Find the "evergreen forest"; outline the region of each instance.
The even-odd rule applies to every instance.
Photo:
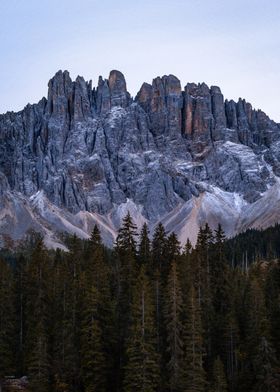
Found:
[[[10,377],[27,377],[30,392],[269,392],[280,391],[280,225],[263,231],[251,230],[227,240],[220,224],[213,232],[207,224],[200,228],[195,248],[189,241],[182,248],[175,233],[167,233],[160,222],[151,236],[146,224],[137,229],[129,213],[124,218],[113,249],[108,249],[103,245],[99,228],[95,226],[89,240],[82,240],[75,236],[66,238],[68,252],[46,249],[40,236],[34,234],[12,251],[7,247],[0,252],[0,380]]]

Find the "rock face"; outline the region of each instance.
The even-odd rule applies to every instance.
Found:
[[[250,205],[249,211],[256,211],[251,205],[261,200],[271,187],[277,186],[280,173],[280,125],[272,121],[261,111],[256,111],[244,99],[225,101],[219,87],[188,83],[183,90],[180,81],[172,75],[154,78],[152,84],[144,83],[134,100],[128,93],[124,76],[120,71],[111,71],[108,80],[100,77],[96,88],[79,76],[73,82],[67,71],[59,71],[48,83],[48,97],[33,105],[28,104],[20,113],[9,112],[0,116],[0,212],[1,216],[0,233],[9,234],[17,239],[24,234],[24,228],[16,230],[19,210],[26,212],[31,226],[54,238],[56,230],[74,232],[87,237],[93,223],[101,221],[108,244],[112,242],[122,214],[129,209],[133,211],[138,222],[148,221],[152,228],[159,220],[165,221],[172,216],[172,230],[178,231],[185,220],[184,231],[190,235],[191,230],[186,230],[189,214],[204,196],[199,208],[205,204],[205,196],[222,192],[227,196],[210,198],[216,207],[231,195],[238,195],[243,204],[231,226],[227,224],[227,233],[232,234],[240,229],[239,223],[246,227],[243,216],[252,223],[254,219],[242,210]],[[40,212],[34,204],[34,199],[38,192],[42,195]],[[202,224],[209,214],[197,214],[197,224]],[[64,224],[55,223],[54,215],[64,218]],[[56,212],[45,214],[46,206]],[[180,233],[181,240],[185,242],[187,234]],[[266,212],[273,222],[274,212]],[[207,208],[211,210],[211,203],[207,201]],[[71,231],[65,222],[71,223]]]

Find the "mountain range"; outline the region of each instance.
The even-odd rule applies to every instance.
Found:
[[[0,115],[0,236],[2,243],[9,237],[16,242],[22,239],[31,229],[43,234],[47,246],[64,248],[62,235],[65,231],[87,239],[95,223],[99,225],[104,240],[107,245],[112,246],[123,216],[129,211],[139,227],[146,221],[151,231],[160,220],[168,232],[175,231],[183,244],[189,237],[194,244],[199,227],[207,221],[213,229],[220,223],[228,237],[249,228],[265,228],[280,221],[280,125],[273,121],[261,110],[254,110],[251,104],[242,99],[237,101],[225,100],[219,87],[188,83],[183,89],[178,78],[172,75],[155,78],[151,84],[144,83],[134,99],[127,90],[125,78],[121,72],[112,70],[107,80],[99,76],[98,87],[92,87],[92,82],[78,76],[74,82],[67,71],[60,71],[49,81],[47,98],[43,98],[36,104],[29,104],[19,113],[10,112]]]

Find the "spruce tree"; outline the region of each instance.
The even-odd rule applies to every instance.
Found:
[[[187,240],[183,250],[183,253],[186,257],[190,255],[192,251],[193,248],[191,243],[188,237]]]
[[[83,376],[84,384],[88,390],[104,391],[109,381],[110,375],[110,370],[112,373],[113,360],[111,356],[113,344],[115,343],[114,336],[113,307],[111,299],[109,269],[104,257],[104,249],[98,227],[95,225],[90,240],[88,258],[85,263],[85,269],[81,279],[81,289],[83,293],[82,314],[82,336],[81,359],[83,370]]]
[[[56,251],[52,266],[51,295],[51,304],[52,310],[51,317],[52,321],[51,323],[52,343],[51,347],[52,367],[52,374],[53,378],[52,382],[54,391],[60,392],[71,388],[72,377],[70,374],[70,366],[74,353],[69,357],[69,350],[73,353],[73,347],[71,343],[73,338],[73,332],[71,327],[72,313],[70,310],[70,303],[71,299],[70,295],[71,291],[69,287],[71,281],[67,261],[60,251]]]
[[[165,251],[166,251],[166,241],[167,243],[166,233],[164,227],[160,222],[156,227],[154,233],[152,241],[152,256],[154,268],[154,270],[159,270],[160,275],[162,274],[162,270],[165,264],[166,263],[167,263]]]
[[[15,356],[14,343],[16,330],[15,325],[15,319],[14,296],[13,273],[11,268],[6,261],[0,259],[0,380],[6,376],[13,375],[15,370]]]
[[[43,244],[41,237],[37,242],[31,257],[31,261],[27,268],[28,282],[26,308],[27,330],[26,343],[25,347],[26,353],[26,364],[28,375],[30,378],[30,389],[35,392],[39,390],[44,392],[49,390],[50,382],[50,369],[49,346],[49,317],[50,313],[49,300],[49,262],[46,249]]]
[[[120,267],[118,272],[120,276],[120,289],[121,289],[123,298],[121,299],[125,302],[125,307],[131,299],[132,293],[132,288],[135,280],[136,272],[136,261],[137,251],[136,246],[137,228],[134,223],[129,212],[128,212],[124,219],[121,227],[119,230],[115,246],[115,251],[120,263]]]
[[[260,392],[275,392],[280,390],[280,371],[279,367],[274,350],[269,341],[264,337],[262,337],[254,360],[253,369],[254,367],[255,381],[254,390]]]
[[[165,256],[167,261],[168,260],[171,264],[171,260],[172,261],[178,260],[178,259],[180,255],[180,250],[181,246],[176,234],[173,232],[168,236],[166,244]]]
[[[269,326],[265,304],[264,292],[262,286],[262,282],[258,277],[259,271],[257,266],[252,266],[249,276],[247,277],[247,289],[245,293],[244,306],[244,337],[242,343],[241,348],[246,354],[242,364],[241,385],[249,390],[253,388],[256,374],[255,375],[254,362],[260,345],[263,338],[268,339],[269,333]]]
[[[211,389],[211,392],[227,392],[228,390],[227,382],[224,370],[224,366],[222,361],[221,360],[218,356],[214,362],[213,371],[213,377]]]
[[[59,391],[63,386],[71,391],[81,388],[81,360],[80,356],[81,352],[80,332],[81,326],[82,296],[81,278],[83,261],[82,257],[83,253],[83,245],[80,239],[75,236],[68,238],[67,244],[70,251],[62,257],[57,253],[53,269],[54,274],[53,278],[52,291],[53,323],[52,327],[53,333],[53,349],[54,387]],[[57,301],[58,296],[61,300]]]
[[[270,322],[270,332],[272,341],[274,346],[276,350],[276,356],[280,361],[280,327],[279,329],[280,321],[280,308],[279,304],[280,292],[280,266],[279,262],[277,264],[273,262],[268,271],[265,286],[265,296],[266,304],[268,315]]]
[[[22,374],[26,374],[24,367],[24,348],[26,332],[26,316],[25,312],[26,298],[26,283],[27,279],[26,272],[27,257],[26,257],[21,253],[17,259],[14,272],[14,284],[15,292],[14,299],[15,307],[15,325],[16,333],[15,342],[16,352],[15,356],[16,366],[16,373],[20,375]]]
[[[203,339],[203,333],[201,315],[201,309],[196,289],[195,289],[193,284],[191,284],[186,303],[184,306],[184,310],[186,315],[186,320],[184,324],[183,335],[183,347],[184,351],[183,372],[183,377],[184,392],[204,392],[206,387],[206,374],[203,365],[203,358],[205,354]]]
[[[119,230],[114,250],[114,256],[115,260],[114,267],[114,284],[116,303],[116,317],[117,330],[116,365],[116,382],[119,389],[122,382],[123,376],[123,370],[125,363],[125,343],[128,333],[130,313],[130,309],[132,298],[133,288],[135,284],[135,280],[137,275],[137,265],[136,261],[137,253],[136,243],[137,229],[133,221],[129,212],[123,220],[122,226]]]
[[[164,373],[163,362],[162,360],[165,352],[163,339],[164,333],[164,324],[163,311],[164,303],[163,292],[166,282],[163,278],[163,271],[166,269],[165,266],[170,264],[166,257],[167,238],[165,230],[163,225],[160,222],[156,227],[153,235],[152,244],[152,267],[153,289],[155,302],[156,314],[156,325],[157,347],[157,351],[159,355],[159,359],[161,366],[161,372]]]
[[[165,286],[166,283],[170,268],[172,262],[175,261],[178,265],[180,260],[181,252],[181,246],[176,234],[173,231],[167,238],[166,242],[165,251],[165,261],[162,267],[161,278],[162,278],[162,282]]]
[[[104,350],[102,338],[102,331],[99,318],[99,306],[100,302],[99,293],[93,283],[89,288],[87,286],[84,301],[84,307],[82,315],[81,334],[81,355],[82,377],[85,392],[104,392],[106,389],[106,359],[104,354]]]
[[[198,295],[199,306],[201,307],[202,313],[202,323],[206,353],[206,357],[205,361],[207,370],[211,368],[211,363],[213,359],[213,344],[211,331],[212,329],[212,321],[214,316],[211,289],[211,266],[213,255],[213,234],[208,224],[206,223],[204,228],[201,227],[199,231],[195,251],[195,260],[194,267],[195,285]]]
[[[232,316],[231,312],[232,308],[232,290],[230,280],[230,270],[226,260],[224,247],[225,235],[220,225],[219,224],[217,230],[215,230],[215,242],[213,246],[210,262],[210,293],[212,306],[211,325],[211,344],[212,348],[211,353],[211,360],[219,356],[225,360],[226,356],[226,350],[228,343],[228,330],[232,324]]]
[[[131,321],[126,352],[127,362],[125,369],[124,386],[124,392],[135,392],[140,391],[151,392],[156,391],[159,383],[159,371],[157,354],[156,349],[155,312],[150,283],[145,273],[145,268],[142,267],[133,292],[133,297],[131,309]]]
[[[182,389],[184,376],[183,371],[183,326],[182,322],[183,312],[183,302],[182,293],[176,263],[173,261],[169,272],[165,294],[165,303],[164,314],[166,334],[167,367],[168,373],[168,384],[170,391],[177,391]]]
[[[151,271],[152,266],[151,265],[152,260],[151,259],[151,246],[149,236],[149,231],[148,227],[146,223],[144,223],[142,229],[141,229],[139,245],[138,254],[138,262],[141,266],[143,264],[147,266],[147,271]]]

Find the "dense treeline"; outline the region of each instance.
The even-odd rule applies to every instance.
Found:
[[[213,233],[207,224],[200,229],[195,249],[188,241],[183,250],[175,234],[167,235],[163,226],[159,223],[151,240],[146,224],[142,228],[139,236],[129,213],[122,223],[113,252],[103,246],[98,228],[94,228],[90,240],[83,241],[74,236],[68,239],[68,252],[46,250],[40,237],[14,254],[2,252],[0,263],[0,379],[12,375],[28,375],[31,391],[38,392],[114,392],[166,392],[221,392],[280,391],[280,264],[275,258],[264,262],[259,256],[253,264],[240,259],[248,245],[248,238],[258,247],[259,236],[253,232],[226,242],[220,225]],[[279,226],[271,230],[271,253],[266,253],[267,257],[277,254]]]
[[[270,227],[264,230],[250,229],[234,237],[226,242],[226,252],[228,260],[234,265],[240,265],[246,268],[246,264],[260,260],[280,258],[280,225],[276,224],[274,227]]]

